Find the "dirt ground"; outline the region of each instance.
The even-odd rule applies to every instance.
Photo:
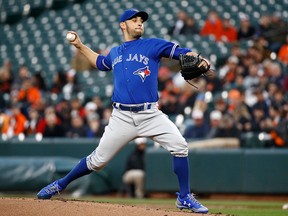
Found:
[[[30,198],[0,198],[0,215],[3,216],[113,216],[170,216],[200,216],[203,214],[195,214],[188,211],[178,211],[176,208],[175,211],[170,211],[163,209],[138,206],[132,206],[115,204],[101,203],[79,201],[51,200],[41,200]],[[212,214],[208,214],[209,216],[214,215]]]

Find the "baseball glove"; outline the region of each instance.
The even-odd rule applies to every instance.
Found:
[[[179,58],[180,68],[181,69],[180,72],[183,78],[190,84],[197,88],[197,87],[190,83],[189,81],[195,78],[197,78],[201,76],[201,75],[205,75],[207,72],[211,71],[209,62],[200,56],[200,54],[197,55],[199,56],[193,56],[184,54],[180,54]],[[205,65],[199,66],[204,60],[208,65],[208,67],[203,66]]]

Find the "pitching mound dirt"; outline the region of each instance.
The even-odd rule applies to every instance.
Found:
[[[76,201],[54,200],[40,200],[29,198],[0,198],[0,211],[2,216],[136,216],[189,216],[199,216],[199,214],[194,214],[190,212],[170,211],[165,210],[139,206],[132,206],[115,204],[101,203],[90,202]]]

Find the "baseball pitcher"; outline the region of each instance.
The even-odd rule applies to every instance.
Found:
[[[139,11],[135,9],[128,9],[121,16],[119,20],[119,25],[123,34],[124,42],[119,46],[112,48],[109,54],[106,56],[101,55],[93,51],[83,44],[76,32],[70,31],[76,37],[71,37],[70,44],[74,45],[80,52],[84,54],[92,65],[102,71],[108,71],[113,70],[114,74],[114,90],[112,98],[113,106],[113,111],[108,124],[97,148],[88,156],[84,158],[64,177],[55,181],[42,189],[37,195],[39,199],[49,199],[54,195],[65,189],[70,182],[93,171],[99,171],[129,142],[138,137],[149,137],[171,153],[173,160],[174,171],[178,178],[180,191],[177,196],[176,207],[180,209],[188,209],[198,213],[207,213],[208,209],[196,200],[190,191],[189,178],[189,168],[187,143],[173,122],[162,112],[158,108],[158,69],[160,61],[162,57],[179,60],[184,73],[182,74],[185,80],[189,80],[202,74],[208,71],[210,66],[207,60],[203,59],[196,53],[187,48],[181,48],[176,44],[162,39],[154,38],[141,38],[144,32],[144,23],[148,18],[148,14],[143,11]],[[192,74],[195,72],[197,76],[186,76],[188,70]]]

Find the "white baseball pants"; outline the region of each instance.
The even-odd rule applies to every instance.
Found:
[[[148,137],[158,143],[164,148],[168,150],[173,155],[179,157],[184,157],[188,156],[188,149],[186,141],[174,123],[156,106],[151,109],[138,112],[122,111],[114,108],[108,124],[105,128],[105,131],[97,147],[87,158],[87,166],[89,170],[100,171],[113,157],[116,154],[128,143],[138,137]]]

